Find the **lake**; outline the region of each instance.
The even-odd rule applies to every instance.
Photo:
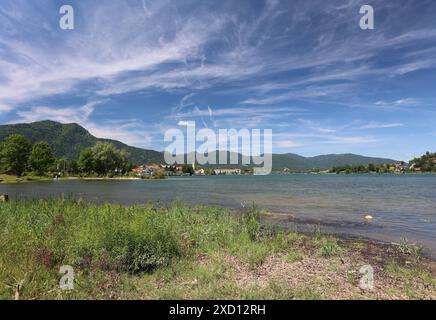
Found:
[[[7,193],[13,198],[19,197],[44,198],[64,195],[95,202],[107,202],[125,204],[144,204],[151,200],[160,206],[179,200],[194,204],[218,205],[234,208],[255,204],[260,208],[276,213],[290,214],[296,219],[280,219],[280,224],[288,228],[303,231],[313,230],[318,225],[323,231],[340,234],[364,236],[372,239],[398,243],[402,237],[423,244],[430,255],[436,258],[436,175],[326,175],[292,174],[287,175],[253,176],[238,176],[174,177],[164,180],[90,181],[77,180],[12,184],[0,184],[0,193]],[[368,224],[363,217],[368,214],[374,216],[374,221]]]

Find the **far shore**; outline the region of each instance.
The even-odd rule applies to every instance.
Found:
[[[61,177],[63,178],[59,178],[59,180],[145,180],[145,179],[138,177]],[[55,178],[52,180],[56,180],[56,178]]]
[[[77,180],[107,181],[114,180],[148,180],[165,179],[169,177],[179,177],[177,176],[189,177],[189,175],[183,175],[165,176],[162,178],[155,178],[152,176],[143,177],[123,176],[115,176],[111,177],[107,176],[103,177],[93,176],[86,177],[76,176],[70,176],[55,178],[57,177],[27,175],[21,176],[10,175],[4,174],[0,174],[0,184],[17,183],[28,183],[33,182],[54,181]],[[371,175],[375,176],[384,175],[395,175],[393,176],[402,175],[436,175],[436,172],[418,172],[396,173],[349,173],[351,174],[343,173],[319,172],[291,172],[289,173],[273,172],[272,175],[292,175],[297,174],[320,175],[341,175],[339,176],[348,175]],[[227,175],[230,176],[246,176],[244,175]],[[192,175],[193,178],[198,175]],[[203,176],[208,176],[206,175],[200,175]]]
[[[39,176],[21,176],[21,177],[10,175],[0,175],[0,183],[5,184],[25,183],[40,182],[60,181],[77,180],[107,181],[118,180],[153,180],[153,177],[143,177],[145,178],[137,177],[125,176],[103,177],[89,177],[71,176],[63,177],[55,178],[57,177]]]

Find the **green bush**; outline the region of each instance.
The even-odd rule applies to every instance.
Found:
[[[245,227],[246,230],[250,237],[250,239],[254,241],[259,239],[259,238],[261,234],[260,216],[259,212],[255,206],[245,209],[242,213],[242,222]]]
[[[3,233],[0,237],[5,241],[12,243],[12,248],[20,250],[24,256],[38,257],[34,262],[38,264],[43,260],[46,266],[54,264],[82,264],[85,260],[89,266],[97,267],[102,258],[109,259],[110,264],[120,269],[134,273],[151,271],[159,267],[169,265],[172,259],[180,254],[179,242],[171,227],[166,221],[167,216],[139,207],[125,208],[120,206],[108,205],[103,206],[78,204],[71,201],[54,200],[52,201],[22,202],[12,202],[1,206],[0,223]]]
[[[336,239],[328,237],[325,237],[320,240],[319,245],[320,243],[319,251],[319,255],[323,257],[329,257],[337,255],[340,251],[340,247],[338,244]]]

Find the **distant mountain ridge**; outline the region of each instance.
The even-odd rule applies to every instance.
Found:
[[[164,156],[163,152],[152,150],[148,150],[130,146],[115,140],[97,138],[89,133],[86,129],[75,123],[63,124],[53,121],[48,120],[31,123],[0,125],[0,142],[12,134],[20,134],[24,136],[34,143],[41,140],[47,141],[54,151],[56,157],[60,158],[65,157],[69,159],[78,159],[82,149],[94,146],[98,141],[111,142],[118,148],[126,150],[130,155],[130,161],[135,165],[147,163],[164,163]],[[285,167],[292,171],[297,171],[320,170],[329,169],[336,166],[351,165],[366,165],[370,163],[391,163],[396,161],[391,159],[367,157],[353,154],[337,154],[323,155],[312,157],[305,157],[295,154],[290,153],[286,154],[272,154],[273,170],[283,170]]]
[[[290,153],[286,154],[273,154],[273,169],[279,169],[288,168],[291,170],[299,170],[303,171],[312,170],[323,170],[330,169],[337,166],[354,165],[367,165],[371,163],[377,164],[388,163],[393,163],[398,161],[392,159],[371,157],[363,156],[349,153],[347,154],[330,154],[311,157],[305,157],[295,154]],[[287,166],[292,163],[291,167]]]

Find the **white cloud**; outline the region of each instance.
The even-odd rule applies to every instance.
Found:
[[[241,116],[248,117],[246,116],[264,115],[268,115],[276,117],[282,117],[291,113],[304,111],[302,109],[296,108],[286,107],[270,108],[240,108],[236,107],[232,108],[217,108],[213,110],[209,107],[203,110],[195,106],[192,110],[180,113],[173,114],[168,118],[178,119],[178,118],[201,117],[205,116],[224,117]]]
[[[10,105],[2,104],[0,104],[0,114],[6,113],[8,112],[13,108]]]
[[[171,28],[174,24],[171,5],[167,4],[168,8],[153,4],[156,8],[151,10],[149,5],[143,2],[143,12],[138,12],[135,7],[125,3],[116,2],[94,7],[90,7],[83,11],[84,15],[82,25],[84,29],[80,32],[70,33],[68,37],[63,37],[56,41],[56,47],[48,51],[43,46],[52,47],[47,43],[40,43],[41,47],[36,46],[29,41],[18,41],[0,36],[0,43],[10,55],[18,58],[14,60],[0,60],[0,78],[6,79],[0,89],[0,101],[7,101],[17,104],[42,97],[71,92],[83,81],[99,78],[100,94],[112,94],[138,90],[155,85],[165,87],[167,82],[170,87],[177,86],[177,82],[182,83],[183,74],[168,74],[161,77],[146,75],[155,82],[137,81],[141,76],[134,75],[125,83],[116,78],[130,71],[141,71],[154,72],[157,67],[170,62],[182,64],[188,59],[197,57],[199,48],[207,42],[210,35],[221,28],[221,17],[207,14],[196,19],[188,19],[177,25],[177,32],[171,36],[165,28]],[[128,90],[122,86],[132,81],[139,84]],[[26,19],[29,13],[25,12],[21,19]],[[115,16],[127,17],[123,19],[114,19]],[[22,21],[23,25],[33,21]],[[44,41],[54,40],[47,37]],[[16,21],[18,30],[20,21]],[[144,12],[151,16],[145,17]],[[141,32],[131,32],[135,29]]]
[[[405,126],[401,123],[383,123],[371,122],[367,124],[360,127],[358,128],[363,129],[378,129],[391,128],[395,128]]]
[[[188,127],[189,126],[193,126],[195,122],[191,121],[185,121],[181,120],[179,121],[178,121],[177,125],[180,126],[184,126]]]
[[[136,3],[116,2],[93,6],[88,4],[81,17],[83,30],[64,36],[53,31],[46,37],[39,37],[42,31],[38,29],[34,31],[38,36],[38,42],[13,40],[5,34],[0,36],[0,43],[9,56],[17,59],[0,59],[0,78],[6,79],[0,88],[0,102],[15,105],[41,97],[74,92],[82,82],[97,79],[93,93],[104,96],[148,89],[204,88],[219,83],[225,83],[232,80],[250,80],[257,76],[269,75],[279,72],[316,68],[316,72],[305,76],[301,80],[282,85],[287,92],[276,93],[272,96],[245,98],[245,104],[270,104],[296,98],[330,97],[335,91],[348,90],[350,85],[332,85],[328,87],[289,91],[290,87],[334,80],[355,80],[371,74],[383,75],[403,73],[436,66],[436,59],[423,59],[429,53],[417,48],[407,53],[407,59],[388,70],[377,68],[369,63],[362,65],[388,48],[394,49],[434,38],[435,29],[410,30],[402,34],[392,35],[382,30],[362,42],[362,33],[351,33],[346,35],[346,41],[338,41],[335,32],[325,33],[329,26],[346,25],[354,19],[352,2],[344,6],[326,5],[300,5],[297,10],[292,10],[278,1],[269,1],[263,10],[254,18],[235,23],[239,15],[222,11],[211,13],[206,6],[199,6],[187,11],[178,9],[174,4],[166,1],[143,1]],[[274,37],[277,18],[289,16],[289,33],[299,24],[308,23],[306,39],[314,44],[302,54],[297,50],[283,50],[289,43],[286,31],[278,42]],[[13,25],[15,32],[25,32],[28,24],[39,25],[30,7],[23,6],[22,12],[6,22]],[[329,18],[322,28],[307,18],[309,13],[321,11]],[[181,11],[193,13],[181,16]],[[214,49],[212,53],[208,51],[210,44]],[[225,44],[217,48],[216,43]],[[277,52],[287,52],[278,56]]]
[[[80,107],[53,108],[45,106],[39,106],[33,107],[29,110],[25,111],[18,111],[17,114],[19,117],[19,121],[28,123],[37,121],[46,120],[50,120],[57,121],[63,123],[71,123],[75,122],[80,124],[86,122],[94,110],[97,105],[102,102],[92,102]]]
[[[152,134],[148,132],[143,130],[142,125],[134,123],[129,122],[119,125],[115,127],[113,125],[97,124],[93,122],[88,122],[83,126],[90,131],[90,133],[99,138],[103,138],[117,140],[123,142],[128,145],[146,148],[150,148],[153,141],[154,140]]]
[[[392,101],[377,101],[375,104],[376,106],[389,107],[411,106],[413,106],[419,104],[419,102],[417,99],[411,98],[403,98],[405,99],[400,99]]]
[[[334,133],[338,130],[334,129],[326,128],[314,127],[316,128],[312,128],[315,130],[322,133]]]
[[[45,120],[50,120],[65,123],[76,123],[82,126],[86,129],[93,135],[99,138],[111,139],[120,141],[129,145],[148,148],[153,141],[153,133],[143,129],[144,125],[140,120],[133,119],[128,120],[109,121],[96,123],[90,119],[97,105],[104,103],[104,101],[95,101],[80,107],[53,108],[45,106],[32,107],[30,110],[17,112],[18,118],[11,122],[13,123],[24,122],[28,123]]]
[[[191,106],[194,104],[193,102],[189,101],[192,97],[196,95],[196,93],[190,93],[190,94],[183,96],[183,97],[180,101],[179,105],[176,109],[176,110],[180,110],[186,107]]]
[[[302,144],[292,141],[288,140],[284,140],[282,141],[274,141],[274,146],[278,148],[294,148],[302,146]]]
[[[335,144],[366,144],[371,143],[380,142],[380,139],[370,137],[360,136],[329,136],[331,137],[327,137],[327,139],[322,143]]]

